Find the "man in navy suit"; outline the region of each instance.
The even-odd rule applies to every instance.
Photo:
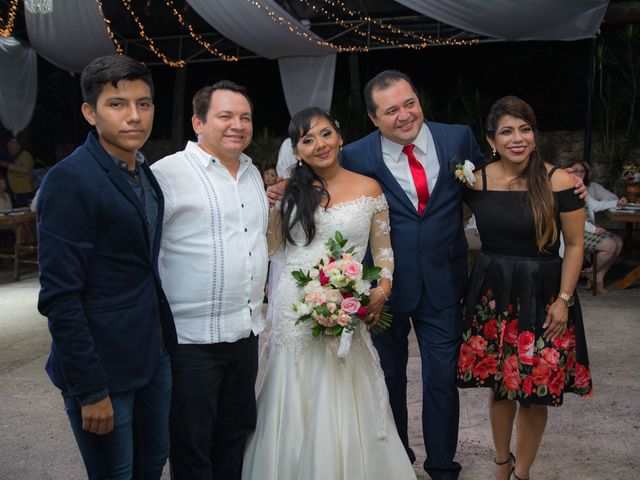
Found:
[[[415,455],[408,445],[406,391],[407,384],[408,336],[412,324],[416,333],[422,361],[423,401],[422,414],[424,439],[427,455],[424,469],[435,479],[456,479],[461,466],[454,461],[458,434],[459,400],[455,380],[455,370],[461,335],[461,320],[460,303],[467,276],[467,243],[464,235],[462,212],[462,184],[454,175],[455,165],[469,159],[477,166],[485,162],[469,126],[425,122],[415,87],[404,73],[389,70],[379,74],[368,82],[365,88],[365,99],[368,115],[379,130],[343,148],[342,163],[348,169],[374,178],[381,184],[389,205],[395,267],[390,307],[394,317],[391,328],[374,339],[385,375],[396,425],[411,461],[415,461]]]
[[[96,59],[82,71],[83,116],[96,130],[89,133],[86,142],[53,168],[46,176],[37,201],[41,292],[38,308],[47,317],[52,338],[52,346],[46,369],[53,383],[62,391],[65,407],[90,479],[159,479],[169,451],[168,420],[171,390],[171,374],[168,352],[174,349],[177,341],[172,315],[161,286],[157,265],[163,214],[162,193],[144,157],[138,152],[150,135],[154,113],[152,76],[144,66],[126,56],[114,55]]]

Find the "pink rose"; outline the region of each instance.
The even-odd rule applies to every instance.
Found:
[[[351,278],[358,278],[362,275],[363,267],[359,262],[353,261],[348,261],[345,265],[343,271],[344,275]]]
[[[354,314],[357,313],[361,305],[359,300],[358,300],[353,297],[349,298],[344,299],[341,305],[341,309],[346,313],[350,314]]]
[[[492,319],[485,324],[483,328],[484,336],[488,339],[498,339],[497,323],[496,319]]]
[[[554,367],[556,366],[560,358],[560,354],[557,350],[547,347],[542,350],[541,353],[542,358],[547,365]]]
[[[565,384],[565,373],[564,369],[559,369],[556,375],[551,378],[547,386],[549,393],[556,397],[560,396],[564,388]]]
[[[533,390],[533,380],[532,376],[527,376],[524,380],[523,384],[522,385],[522,389],[525,393],[525,394],[529,396],[532,394]]]
[[[458,362],[458,366],[461,371],[465,371],[470,370],[476,360],[476,356],[473,350],[464,342],[461,346]]]
[[[575,374],[575,387],[583,389],[588,388],[590,383],[590,372],[588,368],[581,364],[576,363]]]
[[[333,314],[336,311],[337,307],[335,303],[331,302],[330,302],[326,304],[327,308],[329,311],[329,312]]]
[[[504,336],[504,341],[511,344],[516,344],[518,340],[518,324],[517,320],[510,320],[506,325]]]
[[[491,300],[490,302],[489,300],[489,306],[492,311],[494,311],[496,308],[496,304],[495,300]]]
[[[518,352],[521,363],[525,365],[533,365],[533,356],[534,348],[535,336],[532,332],[524,331],[526,332],[521,332],[518,338]]]
[[[518,391],[522,382],[519,372],[518,360],[516,355],[510,355],[503,363],[503,382],[506,389],[510,391]]]
[[[473,366],[473,370],[472,372],[474,377],[483,379],[487,379],[489,375],[494,375],[497,371],[498,361],[496,355],[490,354],[483,354],[477,363]]]
[[[470,348],[477,354],[482,354],[487,346],[487,341],[483,337],[475,335],[471,337],[467,342]]]
[[[350,316],[344,313],[342,313],[342,314],[338,316],[337,322],[340,326],[344,327],[348,324],[350,320]]]
[[[335,289],[329,289],[324,291],[327,301],[335,304],[339,304],[343,301],[343,297],[339,290]]]
[[[320,292],[313,292],[315,293],[310,293],[306,295],[304,299],[305,303],[311,304],[315,304],[320,305],[326,302],[326,298],[324,294]]]

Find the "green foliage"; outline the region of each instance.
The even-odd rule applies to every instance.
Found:
[[[631,150],[638,145],[638,91],[640,83],[640,33],[636,26],[630,24],[625,26],[616,38],[601,39],[596,47],[595,54],[597,76],[596,81],[595,127],[603,146],[603,159],[612,178],[618,177],[623,164],[629,160]]]
[[[309,272],[306,273],[301,269],[292,272],[292,276],[295,278],[297,288],[301,289],[302,288],[309,282],[313,280],[312,279],[309,274]]]

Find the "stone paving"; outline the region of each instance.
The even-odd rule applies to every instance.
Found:
[[[583,307],[596,395],[588,400],[567,394],[564,407],[550,409],[548,427],[531,475],[531,479],[609,479],[634,480],[640,478],[640,354],[640,281],[625,291],[610,290],[610,294],[593,297],[583,288],[579,290]],[[65,416],[59,394],[49,382],[43,370],[49,343],[46,321],[36,312],[37,280],[32,272],[18,282],[11,282],[6,270],[0,270],[0,444],[0,480],[68,480],[85,478],[84,470]],[[493,454],[486,407],[486,391],[466,390],[461,392],[460,438],[457,458],[464,467],[459,480],[493,479]],[[419,479],[430,478],[420,469],[425,456],[421,434],[420,361],[414,337],[411,342],[409,401],[411,443],[418,456],[415,467]]]

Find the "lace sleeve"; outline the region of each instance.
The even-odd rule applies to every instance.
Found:
[[[269,212],[269,216],[267,232],[267,236],[268,254],[269,258],[278,250],[282,243],[282,230],[281,226],[282,222],[281,210],[277,208],[271,208]]]
[[[381,202],[377,205],[373,215],[370,230],[370,244],[374,265],[382,268],[381,277],[386,278],[391,282],[392,281],[394,266],[394,255],[391,246],[390,232],[389,211],[386,201],[381,194]]]

